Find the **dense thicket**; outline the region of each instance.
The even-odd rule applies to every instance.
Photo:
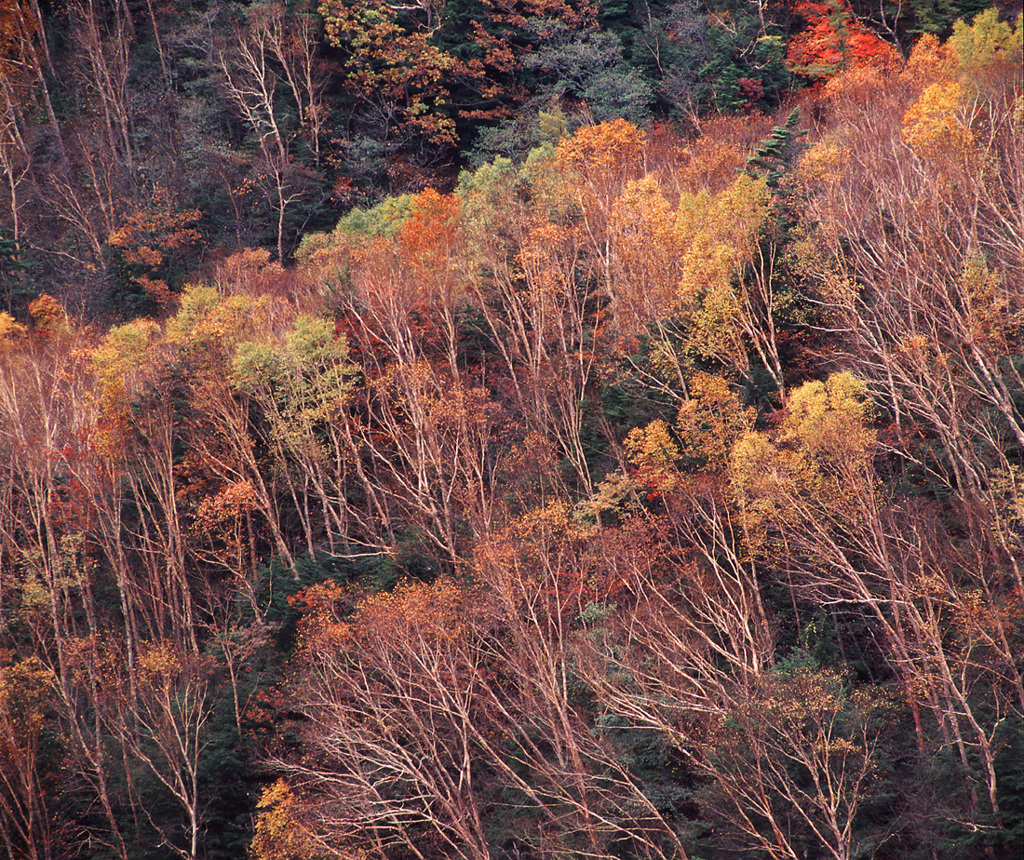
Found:
[[[964,24],[952,3],[866,10],[843,5],[615,7],[565,3],[327,4],[321,7],[73,2],[60,9],[26,1],[2,11],[3,175],[10,191],[0,258],[10,312],[0,313],[0,848],[13,858],[387,858],[1016,858],[1024,846],[1024,78],[1023,22],[990,9]],[[646,118],[673,109],[691,120],[687,133]],[[424,187],[459,161],[467,168],[445,185]],[[796,77],[817,83],[783,105]]]

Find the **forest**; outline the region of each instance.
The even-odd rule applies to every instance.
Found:
[[[1019,2],[988,8],[972,0],[325,0],[1,0],[0,22],[0,857],[21,860],[995,860],[1024,853],[1024,19]]]

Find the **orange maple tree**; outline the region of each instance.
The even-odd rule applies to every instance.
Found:
[[[893,46],[883,40],[855,16],[846,0],[796,0],[793,9],[795,14],[806,22],[806,27],[798,32],[789,40],[785,63],[796,75],[813,80],[825,79],[847,68],[873,64],[890,65],[898,61],[898,55]]]

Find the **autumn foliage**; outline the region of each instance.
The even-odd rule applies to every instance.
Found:
[[[881,38],[856,17],[845,0],[831,0],[823,3],[810,0],[799,0],[793,7],[793,12],[805,22],[804,28],[796,33],[787,45],[786,62],[796,74],[813,80],[830,77],[839,72],[860,66],[871,65],[895,67],[899,62],[898,53],[891,44]]]
[[[701,121],[688,130],[566,115],[572,97],[545,104],[527,151],[485,159],[442,186],[410,182],[286,248],[290,217],[316,209],[316,169],[340,171],[355,143],[330,144],[328,75],[340,74],[362,148],[378,132],[397,171],[458,143],[460,129],[528,98],[499,76],[542,48],[583,63],[610,8],[564,3],[382,5],[363,0],[290,11],[278,4],[241,9],[211,55],[237,131],[250,135],[248,161],[211,148],[235,242],[199,258],[217,217],[158,184],[128,194],[127,160],[138,142],[115,121],[122,90],[108,85],[66,158],[96,168],[89,188],[69,183],[56,205],[79,239],[66,247],[142,313],[100,319],[66,294],[42,292],[0,314],[0,850],[12,859],[490,860],[752,858],[980,858],[1016,856],[1021,847],[1024,728],[1024,211],[1021,40],[1024,24],[990,11],[916,42],[904,61],[886,38],[889,18],[860,20],[846,3],[798,3],[784,61],[816,87],[769,117],[761,78],[732,74],[747,114]],[[95,4],[71,3],[84,68],[116,67],[116,33],[147,24],[168,94],[183,68],[163,8],[114,10],[99,29]],[[42,86],[27,61],[42,49],[30,1],[0,15],[0,93]],[[680,40],[741,38],[741,9],[704,23],[679,6],[649,9],[646,45],[668,64]],[[767,5],[747,53],[767,77],[784,62]],[[39,143],[13,187],[11,216],[26,212]],[[0,259],[13,297],[28,239]],[[476,22],[466,51],[445,39],[459,14]],[[242,243],[248,211],[262,212],[264,248]],[[343,69],[329,72],[312,27],[319,19]],[[199,98],[174,108],[182,137]]]

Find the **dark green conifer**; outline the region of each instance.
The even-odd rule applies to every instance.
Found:
[[[801,119],[800,108],[796,107],[790,113],[783,125],[774,127],[769,137],[759,143],[754,154],[747,159],[745,168],[741,171],[755,178],[764,177],[769,188],[775,189],[784,172],[792,163],[798,153],[804,146],[800,138],[807,134],[807,129],[798,129]]]

